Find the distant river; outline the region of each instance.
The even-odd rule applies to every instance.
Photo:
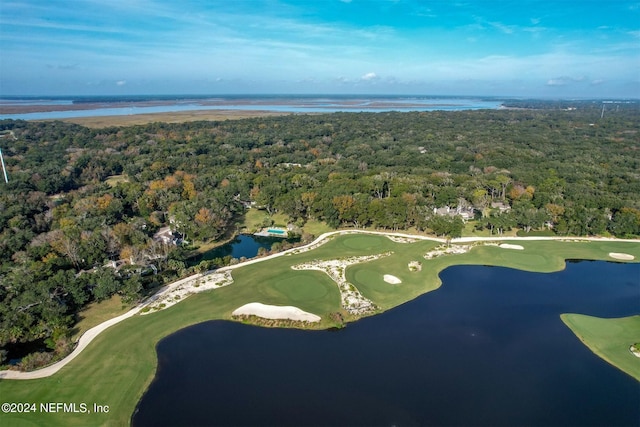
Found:
[[[182,330],[162,340],[157,347],[159,361],[158,372],[132,419],[134,426],[225,425],[279,426],[323,425],[332,426],[450,425],[459,426],[637,426],[640,419],[640,388],[637,381],[593,355],[558,318],[562,312],[577,312],[603,317],[621,317],[640,313],[640,264],[621,264],[602,262],[569,263],[564,271],[550,274],[533,273],[503,268],[475,266],[455,266],[442,272],[443,287],[385,313],[358,321],[339,331],[308,331],[262,328],[224,321],[205,322]]]
[[[178,100],[158,105],[145,106],[142,99],[128,106],[123,106],[117,99],[112,101],[113,107],[90,108],[81,110],[68,110],[14,114],[0,114],[0,119],[30,120],[61,119],[81,117],[114,116],[206,110],[268,111],[290,113],[368,112],[403,111],[428,111],[443,110],[448,111],[486,109],[498,109],[502,101],[468,98],[430,98],[382,97],[378,98],[352,97],[331,98],[321,97],[306,98],[302,97],[287,98],[279,97],[269,98],[261,97],[256,99],[248,98],[240,98],[190,101]],[[53,105],[51,100],[36,101],[30,100],[0,102],[0,105]],[[57,100],[55,105],[73,105],[70,100]]]

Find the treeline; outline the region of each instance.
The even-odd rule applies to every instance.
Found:
[[[205,242],[218,240],[250,204],[271,213],[282,212],[301,226],[310,219],[324,221],[334,227],[371,227],[394,230],[412,228],[454,237],[461,234],[464,223],[458,212],[473,216],[475,226],[500,233],[516,226],[526,231],[543,230],[562,235],[612,235],[629,238],[640,234],[640,119],[640,112],[634,104],[624,104],[603,118],[596,107],[573,110],[503,110],[419,113],[338,113],[322,115],[298,115],[219,122],[161,123],[121,128],[91,129],[59,122],[0,121],[1,143],[10,183],[0,185],[0,345],[48,339],[51,347],[65,348],[77,312],[89,302],[120,294],[125,300],[136,301],[145,291],[188,271],[183,248],[174,242]],[[153,236],[163,227],[171,227],[164,240]]]

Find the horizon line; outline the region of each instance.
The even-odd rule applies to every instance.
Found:
[[[346,93],[329,93],[325,94],[317,93],[227,93],[223,94],[207,93],[170,93],[158,94],[138,93],[136,94],[81,94],[47,95],[43,94],[35,95],[6,95],[0,94],[0,100],[30,100],[45,99],[68,100],[91,98],[139,98],[182,97],[186,99],[198,98],[202,99],[236,97],[308,97],[312,98],[343,97],[359,98],[376,97],[417,98],[429,97],[434,98],[484,98],[518,100],[576,101],[600,101],[611,100],[640,101],[640,97],[581,97],[577,96],[567,97],[534,96],[510,95],[435,94],[394,94],[372,93],[368,94]]]

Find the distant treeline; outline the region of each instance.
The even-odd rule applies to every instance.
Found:
[[[601,111],[604,107],[605,112],[614,111],[619,112],[621,108],[627,111],[633,111],[640,112],[640,99],[626,99],[612,100],[608,99],[574,100],[555,100],[533,99],[521,99],[517,100],[509,99],[502,102],[503,107],[512,108],[537,109],[543,109],[547,110],[551,109],[566,110],[574,109],[587,110],[597,110]]]

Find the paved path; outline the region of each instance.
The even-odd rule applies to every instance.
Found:
[[[166,286],[131,310],[119,316],[104,322],[86,331],[80,338],[74,351],[63,359],[49,366],[38,370],[27,372],[12,370],[0,371],[0,379],[16,379],[23,380],[43,378],[53,375],[70,362],[82,352],[94,338],[108,328],[126,319],[135,315],[145,307],[172,290],[185,283],[203,276],[202,274],[196,274],[172,283]],[[306,250],[332,236],[340,234],[352,234],[359,233],[409,238],[414,239],[435,241],[445,243],[447,239],[402,233],[359,230],[340,230],[324,233],[309,244],[264,257],[256,258],[237,264],[220,268],[217,272],[228,271],[248,265],[266,261],[271,259]],[[465,243],[477,241],[497,241],[514,240],[523,241],[548,240],[571,241],[602,241],[633,242],[640,243],[640,240],[590,237],[541,237],[525,237],[494,236],[490,237],[465,237],[452,239],[450,243]]]
[[[6,370],[0,371],[0,379],[34,379],[47,377],[53,375],[79,355],[88,345],[96,337],[105,330],[118,323],[137,314],[141,310],[145,307],[172,290],[190,280],[200,277],[201,273],[175,282],[162,288],[156,293],[131,310],[121,315],[106,321],[86,331],[80,338],[75,349],[67,356],[63,359],[47,367],[33,371],[28,372],[24,372],[13,370]]]

